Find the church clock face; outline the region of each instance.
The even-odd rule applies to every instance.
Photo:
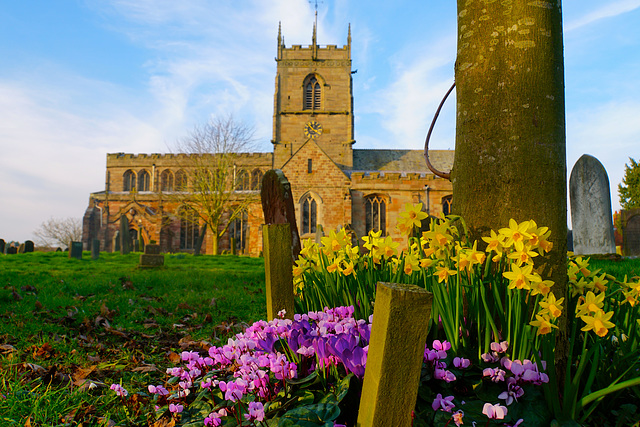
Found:
[[[318,137],[322,134],[322,125],[318,122],[314,120],[305,124],[304,129],[304,133],[305,137],[314,139]]]

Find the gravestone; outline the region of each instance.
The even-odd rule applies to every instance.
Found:
[[[128,218],[123,214],[120,219],[120,228],[119,232],[120,238],[120,250],[121,254],[127,254],[131,252],[131,239],[129,229]]]
[[[616,253],[613,226],[609,181],[605,168],[596,158],[585,154],[577,161],[572,170],[569,183],[574,253],[578,255],[609,254]]]
[[[18,248],[12,244],[10,244],[6,249],[6,254],[17,254],[18,252]]]
[[[278,169],[266,171],[263,177],[261,192],[261,199],[265,222],[266,225],[281,224],[290,224],[292,260],[297,260],[301,248],[301,244],[296,221],[295,209],[290,184],[282,171]]]
[[[34,252],[34,242],[30,240],[26,240],[24,243],[24,252],[26,253],[30,253]]]
[[[640,208],[636,208],[634,209],[621,211],[622,234],[623,240],[623,255],[628,256],[640,256]]]
[[[18,248],[18,253],[22,254],[25,253],[25,244],[23,243],[21,243]]]
[[[139,268],[149,268],[160,267],[164,266],[164,255],[160,253],[160,246],[156,244],[149,244],[145,246],[144,253],[140,255]]]
[[[95,260],[99,259],[100,247],[100,240],[98,239],[92,239],[91,254],[93,260]]]
[[[5,239],[0,239],[0,254],[4,254],[5,253],[5,249],[6,243],[4,240]]]
[[[75,258],[81,260],[82,258],[83,245],[82,242],[77,242],[71,241],[69,247],[69,258]]]

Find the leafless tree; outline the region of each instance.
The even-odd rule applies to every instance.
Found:
[[[230,225],[247,207],[257,196],[249,194],[237,194],[236,187],[235,165],[237,164],[239,154],[255,151],[254,131],[252,127],[237,121],[231,115],[223,118],[215,118],[203,125],[195,126],[190,133],[175,144],[175,152],[190,154],[182,160],[181,166],[189,172],[189,182],[183,190],[174,193],[173,197],[177,199],[181,205],[188,208],[178,211],[191,217],[195,211],[206,228],[200,232],[200,237],[195,249],[198,254],[207,228],[211,231],[213,253],[218,253],[218,242]]]
[[[34,232],[36,238],[36,242],[39,246],[50,247],[67,247],[70,241],[80,241],[82,237],[82,222],[80,218],[75,218],[71,217],[65,218],[57,218],[51,217],[40,225]]]

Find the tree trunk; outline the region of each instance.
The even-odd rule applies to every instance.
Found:
[[[458,52],[455,70],[457,93],[457,114],[455,160],[451,176],[453,185],[453,212],[464,217],[475,239],[491,230],[508,226],[510,217],[519,222],[532,219],[540,226],[549,226],[554,249],[546,256],[547,266],[545,275],[557,284],[552,288],[558,299],[566,295],[567,278],[566,254],[567,222],[563,44],[560,1],[476,1],[458,0]],[[560,332],[558,355],[566,357],[566,336]]]
[[[194,250],[194,255],[197,256],[201,255],[201,251],[203,242],[205,237],[207,228],[207,224],[205,223],[198,237]],[[217,254],[217,236],[215,236],[215,233],[211,233],[213,234],[214,244],[215,249],[213,255]]]

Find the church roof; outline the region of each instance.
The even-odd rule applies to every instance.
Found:
[[[431,173],[427,167],[424,155],[424,150],[403,150],[381,149],[353,149],[353,170],[350,172],[394,172]],[[432,165],[437,169],[444,172],[448,172],[452,169],[454,156],[454,150],[429,150],[429,159]]]

